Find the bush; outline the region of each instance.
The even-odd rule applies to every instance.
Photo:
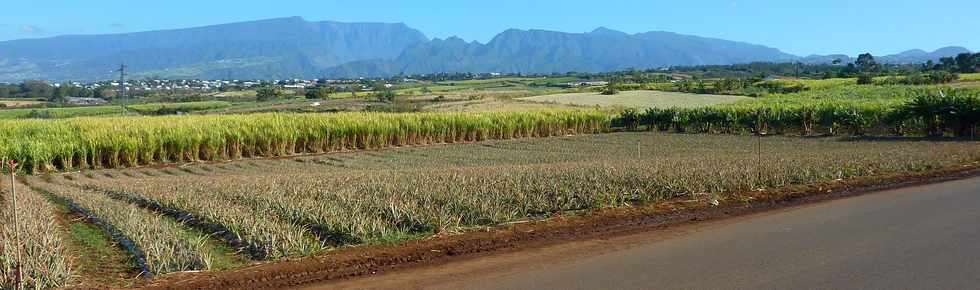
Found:
[[[257,101],[265,101],[282,98],[284,94],[280,88],[276,86],[268,86],[257,89]]]
[[[857,83],[859,85],[868,85],[873,83],[874,81],[873,76],[870,74],[862,74],[858,76]]]
[[[378,101],[383,102],[391,102],[395,100],[396,96],[396,95],[393,91],[389,90],[382,90],[374,93],[374,97],[378,99]]]
[[[613,84],[611,83],[605,87],[601,92],[602,95],[615,95],[619,93],[620,92],[619,89]]]

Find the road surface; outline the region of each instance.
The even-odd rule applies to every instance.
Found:
[[[688,227],[668,232],[660,231],[630,236],[580,242],[489,256],[315,286],[305,289],[980,289],[980,177],[965,180],[893,190],[823,203]]]

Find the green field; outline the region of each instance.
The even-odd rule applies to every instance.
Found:
[[[170,114],[178,112],[190,112],[223,109],[233,106],[231,103],[222,101],[203,101],[201,102],[169,103],[156,103],[133,105],[127,106],[128,109],[132,110],[144,115],[157,115]]]
[[[153,103],[129,105],[125,106],[119,105],[89,106],[80,107],[46,108],[4,109],[0,110],[0,119],[59,119],[81,117],[108,116],[143,115],[157,115],[174,114],[178,112],[184,113],[209,110],[214,110],[231,107],[232,103],[220,101],[204,101],[202,102],[166,103]]]
[[[38,118],[69,118],[74,117],[97,116],[123,115],[127,113],[126,109],[120,106],[91,106],[89,107],[77,107],[55,108],[19,109],[6,109],[0,110],[0,119]]]
[[[685,108],[699,107],[713,105],[731,103],[746,100],[750,98],[737,96],[695,94],[655,91],[625,91],[615,95],[603,95],[597,92],[593,93],[577,93],[549,95],[521,98],[521,100],[540,102],[548,102],[586,106],[637,108],[668,108],[672,107]]]

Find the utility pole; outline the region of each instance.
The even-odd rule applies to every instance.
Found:
[[[126,70],[127,66],[124,62],[120,64],[120,67],[118,71],[120,74],[118,90],[117,94],[117,98],[125,98],[126,96],[126,90],[125,85],[127,73],[126,75]]]

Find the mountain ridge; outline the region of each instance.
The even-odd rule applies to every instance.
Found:
[[[485,43],[454,37],[432,39],[404,23],[349,23],[330,21],[307,21],[301,17],[286,17],[188,28],[114,34],[84,35],[65,35],[40,39],[0,41],[0,81],[18,81],[27,79],[68,80],[96,80],[115,79],[119,64],[125,62],[133,78],[266,79],[331,77],[364,77],[455,72],[545,73],[574,71],[597,72],[635,68],[641,69],[683,65],[729,64],[759,61],[773,62],[796,61],[811,63],[828,63],[837,58],[850,63],[854,58],[844,55],[816,55],[800,57],[763,45],[660,31],[652,31],[632,34],[602,27],[583,33],[574,33],[536,29],[507,29]],[[945,47],[932,52],[909,50],[898,54],[878,57],[879,62],[890,63],[923,62],[970,51],[961,47]]]

